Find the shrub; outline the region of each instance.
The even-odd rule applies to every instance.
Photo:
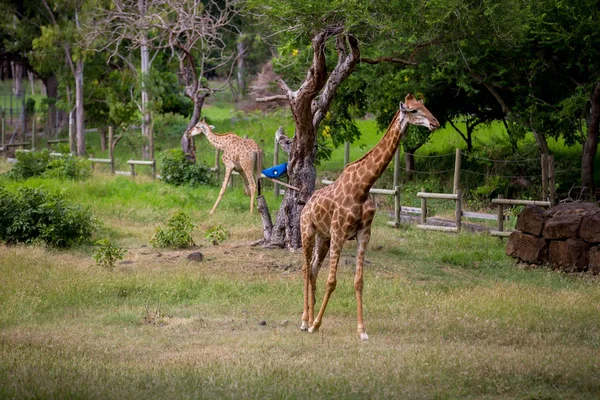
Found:
[[[39,240],[49,246],[58,247],[69,247],[89,240],[98,223],[89,210],[79,205],[71,205],[62,193],[50,193],[42,189],[26,188],[21,188],[17,194],[10,193],[4,188],[0,187],[0,241],[11,244],[16,243],[30,243]]]
[[[17,162],[13,167],[9,174],[13,179],[21,180],[36,176],[46,176],[67,179],[85,179],[89,177],[91,173],[91,169],[89,161],[70,154],[60,157],[54,158],[50,156],[47,150],[33,152],[19,152],[16,154]]]
[[[195,226],[190,216],[184,212],[180,212],[167,221],[167,226],[164,228],[159,225],[150,240],[153,247],[176,248],[184,248],[194,245],[194,244],[191,234]]]
[[[56,158],[51,160],[46,171],[44,172],[44,176],[66,179],[83,180],[91,176],[91,166],[89,161],[70,154],[64,155],[66,156]]]
[[[17,152],[16,155],[17,163],[14,165],[9,173],[9,176],[18,180],[42,175],[46,170],[50,161],[50,156],[47,150],[36,152]]]
[[[94,244],[100,247],[94,252],[93,257],[97,264],[105,268],[110,269],[114,268],[117,260],[122,260],[127,250],[120,247],[114,245],[107,239],[102,239],[95,242]]]
[[[162,180],[167,183],[175,185],[189,185],[194,186],[211,183],[211,171],[207,165],[190,163],[182,149],[170,149],[163,152],[161,167]]]
[[[225,240],[229,237],[229,233],[220,225],[209,228],[205,233],[205,237],[208,241],[214,245],[217,245]]]

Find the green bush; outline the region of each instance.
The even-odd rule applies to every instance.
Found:
[[[122,248],[118,246],[113,245],[108,239],[102,239],[95,242],[94,244],[100,247],[94,252],[93,257],[97,264],[105,268],[110,269],[114,268],[117,260],[122,260],[127,250]]]
[[[9,174],[11,178],[19,180],[42,175],[47,169],[50,162],[50,156],[47,150],[36,152],[17,152],[16,155],[17,163],[14,164]]]
[[[51,247],[69,247],[89,240],[98,223],[89,210],[79,205],[70,204],[62,193],[51,193],[43,189],[27,188],[21,188],[15,195],[0,186],[0,241],[10,244],[19,243],[31,243],[35,241],[40,241]]]
[[[52,159],[43,175],[45,176],[63,179],[86,180],[91,174],[91,166],[89,161],[85,159],[69,154],[65,155],[65,156]]]
[[[217,245],[222,242],[226,240],[230,235],[221,225],[217,225],[210,228],[205,232],[205,237],[208,241],[214,245]]]
[[[190,216],[184,212],[180,212],[167,221],[167,226],[164,228],[159,225],[156,229],[155,234],[151,237],[150,241],[153,247],[166,248],[185,248],[194,245],[194,242],[191,236],[191,234],[195,226]]]
[[[91,173],[91,169],[89,161],[70,154],[55,158],[50,156],[48,150],[33,152],[19,152],[16,154],[17,162],[9,172],[9,176],[17,180],[25,179],[36,176],[43,176],[54,177],[64,179],[71,179],[80,180],[88,178]]]
[[[185,153],[180,149],[169,149],[164,152],[161,161],[161,170],[162,180],[167,183],[175,185],[189,185],[193,186],[211,184],[212,181],[210,168],[203,164],[195,164],[190,162],[186,157]]]

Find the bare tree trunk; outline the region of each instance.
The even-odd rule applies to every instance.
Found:
[[[84,156],[86,153],[85,132],[84,127],[84,95],[83,91],[84,87],[83,82],[83,75],[84,63],[82,59],[77,61],[75,69],[75,101],[76,105],[75,118],[76,133],[77,153],[78,156]]]
[[[406,178],[408,181],[412,181],[413,177],[413,171],[415,170],[415,166],[414,151],[408,152],[407,150],[405,153],[405,172]]]
[[[142,32],[142,36],[140,49],[141,55],[141,110],[142,118],[141,125],[142,135],[146,140],[142,147],[142,155],[144,159],[148,159],[152,151],[149,148],[149,143],[152,142],[150,135],[152,134],[151,129],[151,116],[149,108],[149,95],[147,89],[147,81],[150,70],[150,61],[148,43],[146,32]],[[140,15],[145,16],[147,9],[147,5],[146,0],[138,0],[138,7]]]
[[[597,151],[598,143],[598,138],[600,123],[600,81],[595,86],[590,99],[591,105],[588,121],[588,132],[586,140],[583,147],[582,162],[582,173],[581,178],[582,186],[592,189],[594,188],[594,159]]]
[[[34,83],[35,85],[35,80],[34,73],[31,71],[27,71],[29,81],[31,90],[31,95],[34,96],[35,96],[35,88]]]
[[[547,155],[549,154],[549,150],[547,142],[545,136],[537,131],[536,129],[532,128],[531,129],[534,136],[539,149],[540,149],[540,153],[543,154]]]
[[[20,61],[11,61],[11,65],[13,77],[13,94],[18,95],[23,93],[22,83],[23,81],[23,63]]]
[[[48,113],[46,121],[46,125],[45,129],[47,138],[56,137],[58,121],[57,120],[56,103],[58,95],[58,81],[56,75],[53,74],[43,79],[42,80],[46,88],[48,109]]]
[[[237,62],[237,84],[240,96],[243,96],[245,89],[245,83],[244,81],[245,69],[246,47],[241,37],[237,41],[237,51],[238,55]]]
[[[98,128],[100,139],[101,151],[106,151],[107,149],[107,131],[106,127],[102,126]]]
[[[200,118],[204,102],[209,93],[205,91],[204,93],[198,94],[194,100],[194,107],[191,119],[190,120],[186,129],[186,132],[182,135],[181,142],[182,149],[190,162],[195,163],[196,161],[195,143],[192,137],[188,136],[187,132],[195,126],[198,122]]]
[[[301,190],[287,190],[277,215],[270,242],[271,246],[285,246],[292,251],[301,247],[300,216],[303,208],[315,189],[316,171],[314,164],[316,153],[316,133],[320,124],[327,112],[339,85],[351,74],[360,58],[360,53],[357,40],[351,36],[342,36],[342,25],[324,29],[313,36],[313,62],[301,87],[296,91],[292,91],[281,79],[278,84],[287,94],[283,97],[289,100],[296,127],[291,149],[288,170],[290,184]],[[338,55],[338,62],[331,74],[327,75],[325,51],[326,39],[337,35],[336,48]],[[281,100],[282,96],[273,96],[259,100],[264,101]]]

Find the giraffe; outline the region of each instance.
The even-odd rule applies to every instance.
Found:
[[[362,315],[363,268],[365,252],[371,235],[371,225],[376,211],[375,204],[369,196],[369,190],[384,171],[391,160],[409,124],[424,126],[432,131],[439,127],[439,123],[420,101],[416,100],[412,94],[408,94],[390,124],[385,134],[377,145],[360,159],[347,165],[337,180],[331,185],[315,191],[303,209],[300,220],[304,261],[303,267],[304,287],[304,307],[301,330],[314,332],[319,329],[329,299],[336,286],[336,275],[338,262],[343,245],[348,239],[356,238],[357,242],[356,267],[354,284],[357,303],[358,335],[363,340],[368,340]],[[330,250],[330,268],[323,301],[320,309],[315,319],[314,310],[317,277],[323,260]]]
[[[245,192],[250,195],[250,212],[253,212],[254,201],[257,187],[257,181],[260,177],[260,172],[258,167],[255,172],[255,166],[259,166],[262,156],[262,152],[258,145],[254,140],[241,138],[233,133],[217,134],[213,132],[214,127],[206,123],[204,119],[190,130],[189,135],[193,137],[200,134],[204,134],[212,145],[216,148],[223,151],[222,160],[225,167],[225,177],[218,197],[210,213],[212,215],[220,202],[225,192],[227,184],[233,170],[239,172],[244,182]]]

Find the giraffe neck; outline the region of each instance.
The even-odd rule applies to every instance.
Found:
[[[392,160],[402,138],[408,127],[408,122],[403,111],[399,110],[394,117],[386,132],[378,144],[361,158],[347,166],[343,173],[346,177],[346,181],[351,181],[355,184],[358,183],[358,189],[366,195],[370,189],[385,170],[390,162]]]
[[[230,134],[218,135],[209,131],[204,133],[207,139],[211,144],[214,147],[220,150],[223,150],[229,142],[230,140]]]

